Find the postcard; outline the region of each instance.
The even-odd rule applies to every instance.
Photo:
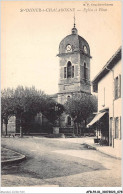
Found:
[[[79,1],[12,1],[2,0],[1,3],[1,193],[123,193],[122,186],[122,174],[121,170],[122,164],[122,110],[121,91],[122,63],[121,56],[122,50],[121,41],[122,37],[121,30],[121,13],[122,8],[121,1],[95,1],[91,0]]]

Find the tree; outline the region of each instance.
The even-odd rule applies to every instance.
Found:
[[[1,132],[3,129],[3,122],[5,124],[6,136],[7,134],[7,126],[9,117],[14,114],[13,100],[8,97],[10,96],[5,94],[7,93],[5,92],[6,93],[2,92],[1,103]],[[9,91],[8,92],[9,94]]]
[[[67,101],[65,105],[66,111],[73,119],[74,123],[75,124],[77,129],[77,134],[78,132],[78,127],[84,120],[84,124],[86,128],[87,120],[91,115],[92,113],[97,111],[97,100],[96,96],[95,96],[88,94],[82,93],[84,94],[79,94],[75,96],[74,96]]]
[[[58,111],[55,110],[56,102],[50,98],[50,97],[40,90],[39,91],[34,88],[36,87],[27,88],[29,87],[24,88],[23,86],[18,86],[15,90],[10,88],[2,90],[1,105],[1,112],[2,122],[3,120],[5,124],[6,122],[6,136],[7,134],[7,126],[8,120],[11,115],[15,115],[17,120],[19,121],[20,131],[22,137],[22,130],[30,127],[31,123],[31,122],[37,114],[37,113],[42,112],[42,114],[44,114],[50,122],[54,123],[54,122],[59,116],[63,111],[63,106],[59,104],[58,105]]]
[[[48,99],[47,103],[45,107],[45,111],[44,109],[43,113],[52,124],[53,125],[58,125],[59,124],[59,120],[60,116],[63,112],[64,110],[64,106],[59,103],[57,103],[51,99],[49,97],[49,101]]]
[[[15,115],[16,117],[19,121],[20,128],[22,129],[22,128],[27,121],[28,120],[35,116],[38,112],[42,110],[44,102],[46,98],[46,95],[41,91],[37,91],[34,87],[28,88],[24,88],[21,86],[20,86],[15,89],[16,90],[8,88],[3,90],[2,92],[1,99],[1,120],[2,120],[1,124],[5,123],[6,127],[6,136],[7,134],[7,128],[8,120],[10,116]]]

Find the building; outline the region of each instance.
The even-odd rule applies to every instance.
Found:
[[[93,90],[93,91],[98,93],[98,113],[95,117],[87,126],[91,126],[100,121],[99,123],[103,123],[103,126],[99,125],[99,127],[101,130],[101,137],[102,139],[106,139],[108,143],[108,145],[117,148],[121,148],[121,111],[121,83],[121,46],[117,51],[109,60],[103,68],[99,73],[94,79],[92,82]]]
[[[64,38],[60,43],[59,46],[59,54],[57,55],[59,58],[59,63],[60,71],[59,82],[58,87],[59,85],[58,98],[58,102],[62,104],[64,104],[68,98],[77,93],[89,93],[91,92],[90,79],[90,57],[91,59],[90,53],[90,49],[89,45],[85,39],[78,35],[78,31],[75,26],[75,22],[73,27],[72,29],[72,33]]]
[[[91,57],[90,52],[90,48],[88,42],[82,37],[78,35],[78,31],[75,26],[75,20],[74,22],[74,27],[73,27],[70,35],[68,35],[60,42],[59,47],[59,54],[57,55],[59,58],[59,66],[60,70],[58,88],[59,88],[58,95],[58,103],[65,104],[66,101],[74,95],[84,93],[91,94],[90,75],[90,61]],[[69,126],[69,127],[73,125],[72,119],[71,119],[69,115],[67,115],[64,113],[61,118],[60,121],[60,126],[62,127]]]

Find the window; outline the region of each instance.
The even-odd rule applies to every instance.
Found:
[[[115,122],[115,138],[118,139],[119,137],[119,119],[120,118],[116,117]]]
[[[71,99],[70,98],[70,96],[67,96],[67,100]]]
[[[114,80],[114,88],[115,86],[114,93],[114,98],[117,99],[121,97],[121,75],[117,76]]]
[[[74,76],[74,66],[72,66],[72,79]]]
[[[120,99],[121,95],[121,75],[119,75],[118,78],[118,96]]]
[[[72,65],[70,61],[69,61],[67,65],[67,78],[70,78],[72,73],[71,69],[72,67]]]
[[[119,119],[120,123],[119,125],[120,127],[120,137],[118,138],[122,139],[122,134],[121,121],[121,115],[120,117],[120,121]]]
[[[64,68],[64,78],[66,78],[67,72],[67,68],[65,66]]]
[[[74,65],[73,67],[70,61],[68,61],[67,66],[68,67],[64,67],[64,78],[71,78],[72,77],[73,79],[74,75]]]
[[[87,65],[88,64],[84,63],[84,79],[86,80],[88,77]]]
[[[116,77],[115,80],[115,99],[119,98],[118,97],[118,77]]]

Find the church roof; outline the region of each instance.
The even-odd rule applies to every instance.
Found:
[[[74,28],[72,28],[72,32],[69,36],[68,34],[65,38],[63,38],[59,45],[59,52],[58,56],[62,54],[68,53],[66,50],[66,46],[69,45],[71,45],[72,48],[71,52],[83,52],[84,54],[84,47],[88,48],[87,49],[87,54],[90,58],[90,48],[88,43],[84,38],[79,35],[78,34],[77,30],[74,26]]]

